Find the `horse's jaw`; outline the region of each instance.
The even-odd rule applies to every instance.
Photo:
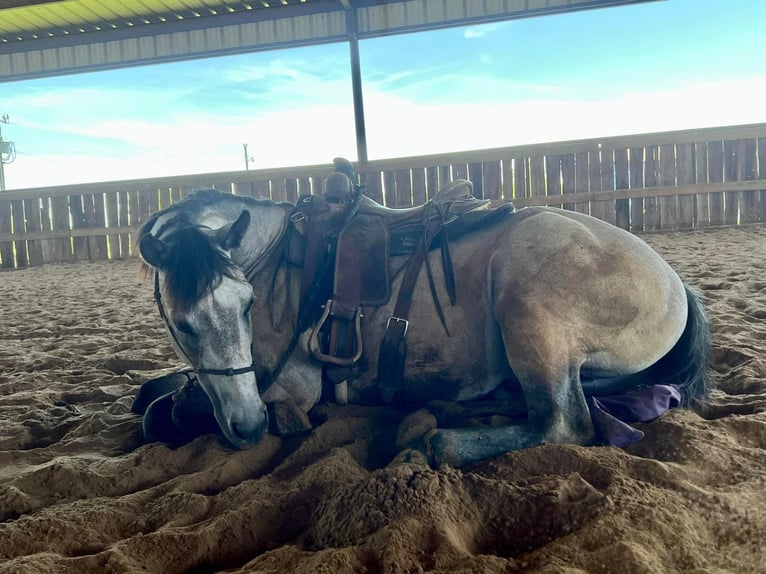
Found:
[[[227,440],[235,447],[239,449],[246,449],[256,445],[262,440],[268,429],[269,424],[267,408],[258,394],[256,379],[252,371],[239,375],[230,376],[224,375],[210,375],[206,374],[198,375],[200,384],[212,402],[215,418],[221,431]]]

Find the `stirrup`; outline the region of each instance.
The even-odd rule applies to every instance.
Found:
[[[334,299],[328,299],[324,307],[324,311],[322,316],[312,331],[308,343],[309,350],[318,360],[341,366],[350,366],[357,362],[361,356],[363,351],[363,344],[361,330],[361,307],[355,309],[353,319],[348,321],[353,322],[355,341],[355,352],[353,356],[349,357],[340,357],[330,354],[334,349],[328,349],[329,353],[323,352],[320,342],[320,331],[327,321],[331,314],[334,303]],[[334,321],[346,320],[333,317]]]

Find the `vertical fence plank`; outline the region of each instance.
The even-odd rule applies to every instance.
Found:
[[[20,238],[14,242],[15,249],[16,267],[21,268],[29,266],[27,243],[24,237],[27,231],[26,218],[24,211],[24,205],[22,200],[12,200],[11,207],[13,227],[13,234]]]
[[[502,199],[502,193],[501,172],[502,168],[500,160],[484,162],[482,167],[483,173],[483,184],[482,197],[486,199],[498,200]]]
[[[411,173],[412,179],[412,197],[413,205],[422,205],[427,201],[428,197],[426,179],[426,172],[425,168],[413,168]]]
[[[40,198],[24,199],[24,208],[27,226],[27,232],[32,233],[38,233],[42,231],[40,208]],[[40,239],[31,239],[27,241],[28,250],[29,266],[35,266],[43,264],[42,246]]]
[[[644,147],[634,147],[629,149],[629,185],[630,189],[642,189],[645,187],[644,180]],[[630,201],[630,208],[631,230],[634,232],[640,232],[644,230],[644,198],[632,198]]]
[[[724,146],[724,182],[731,182],[738,181],[739,177],[739,165],[738,152],[739,142],[736,140],[725,140],[723,144]],[[737,224],[739,211],[739,199],[740,193],[735,191],[724,192],[724,224],[731,225]]]
[[[72,229],[83,230],[88,227],[85,212],[85,208],[83,202],[83,196],[77,195],[69,195],[69,203]],[[75,236],[72,240],[74,256],[76,260],[85,260],[89,259],[89,255],[88,238],[84,236]]]
[[[118,192],[118,227],[123,228],[129,227],[129,193],[126,189]],[[121,258],[127,258],[129,254],[129,237],[127,233],[119,233],[119,251],[116,257]]]
[[[590,171],[588,160],[589,156],[588,152],[579,152],[575,154],[575,193],[588,193],[590,189],[589,175]],[[575,211],[586,214],[590,214],[591,208],[590,201],[575,202]]]
[[[644,165],[644,184],[647,189],[658,186],[658,176],[659,146],[647,146],[645,150]],[[644,206],[645,210],[644,215],[645,220],[644,227],[646,231],[656,231],[660,226],[660,215],[658,207],[658,202],[656,197],[644,197]]]
[[[41,217],[41,230],[44,232],[50,232],[52,228],[51,198],[43,197],[41,203],[41,207],[40,211]],[[50,239],[41,241],[41,247],[43,258],[43,263],[54,261],[54,240]]]
[[[698,142],[693,144],[694,154],[695,177],[694,181],[699,184],[708,184],[708,167],[707,142]],[[696,225],[699,227],[709,226],[710,222],[709,197],[709,193],[704,193],[695,195],[695,202],[696,210],[695,217]]]
[[[626,190],[630,188],[629,173],[629,154],[627,148],[619,148],[614,150],[615,190]],[[620,199],[615,201],[615,222],[618,227],[626,230],[630,230],[630,199]]]
[[[106,228],[110,229],[116,229],[119,225],[119,201],[117,192],[107,192],[104,196]],[[107,235],[107,246],[109,258],[114,259],[120,258],[120,236],[116,233],[111,233]]]
[[[93,193],[93,227],[100,230],[105,230],[107,227],[105,205],[105,193]],[[109,252],[107,242],[107,236],[101,234],[91,239],[90,247],[91,252],[91,257],[100,260],[109,258]]]
[[[766,179],[766,137],[757,139],[757,147],[759,171],[759,179]],[[766,222],[766,189],[759,190],[759,222]]]
[[[467,163],[456,163],[451,165],[452,176],[452,180],[459,179],[468,179],[468,168]]]
[[[409,169],[399,169],[394,172],[394,207],[409,207],[413,205],[412,194],[411,174]]]
[[[674,144],[664,144],[660,146],[659,155],[659,186],[676,186],[675,148]],[[659,197],[660,228],[664,230],[678,228],[678,213],[677,196]]]
[[[438,187],[436,190],[437,192],[451,182],[453,178],[452,177],[451,167],[448,165],[441,165],[437,167],[438,177]]]
[[[366,173],[363,180],[366,186],[366,194],[374,201],[381,204],[384,204],[384,199],[381,175],[380,171],[375,171]]]
[[[53,244],[55,261],[72,261],[74,257],[71,247],[69,214],[68,197],[55,197],[51,199],[53,232],[67,235],[65,237],[54,239]]]
[[[602,148],[600,158],[601,191],[607,192],[615,190],[614,157],[614,150],[610,148]],[[603,219],[611,224],[616,225],[616,201],[613,199],[599,201],[603,206]]]
[[[435,166],[431,166],[426,168],[426,198],[429,199],[434,196],[437,192],[439,188],[438,181],[438,168]]]
[[[576,192],[576,180],[575,176],[576,168],[575,154],[566,154],[561,156],[560,162],[561,178],[561,186],[562,194],[572,194]],[[567,203],[562,205],[563,209],[572,211],[576,209],[576,203]]]
[[[542,197],[546,195],[546,184],[544,174],[544,157],[540,155],[530,157],[529,162],[529,175],[528,179],[529,187],[529,192],[531,197]]]
[[[270,180],[270,197],[273,201],[277,202],[281,202],[288,201],[286,190],[286,183],[284,178],[276,178]]]
[[[10,235],[12,231],[12,214],[10,201],[0,201],[0,234],[6,234]],[[3,269],[15,269],[15,264],[13,250],[13,241],[7,240],[5,241],[0,241],[0,263]]]
[[[600,151],[590,151],[588,154],[588,173],[589,191],[596,194],[602,190],[601,183],[601,164]],[[591,201],[590,210],[591,215],[603,220],[605,219],[605,210],[602,202],[595,199]]]
[[[286,200],[294,205],[297,202],[299,194],[298,189],[298,180],[295,178],[287,178],[285,181],[285,190]]]
[[[756,140],[752,138],[739,140],[738,151],[738,179],[745,181],[757,179],[758,175],[757,156]],[[759,215],[760,191],[742,191],[740,194],[740,223],[753,223],[759,221]]]
[[[561,174],[561,155],[550,155],[545,156],[545,178],[547,194],[549,196],[561,195],[562,191]],[[554,203],[548,205],[555,207],[561,208],[563,207],[561,203]]]
[[[382,172],[384,204],[389,207],[397,207],[395,190],[396,186],[395,179],[395,175],[393,171],[387,170]]]
[[[299,197],[306,195],[312,195],[311,178],[307,177],[302,177],[297,179],[297,192]]]
[[[475,197],[483,199],[484,195],[483,164],[480,162],[474,162],[469,164],[468,165],[468,174],[467,179],[471,181],[473,185],[472,192]]]
[[[694,148],[692,143],[685,143],[676,145],[676,173],[677,183],[679,186],[691,184],[695,183],[694,154]],[[695,226],[695,195],[684,195],[678,197],[678,227],[682,229],[689,229]]]
[[[513,172],[513,197],[518,199],[527,197],[529,188],[528,179],[528,163],[526,158],[521,157],[517,157],[512,160],[514,165]]]
[[[723,182],[724,158],[723,141],[712,141],[707,143],[708,151],[708,183],[719,183]],[[724,199],[723,192],[715,192],[709,194],[709,203],[710,225],[721,225],[724,221]]]

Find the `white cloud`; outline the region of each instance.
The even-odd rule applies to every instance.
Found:
[[[462,36],[466,39],[473,39],[485,37],[489,34],[508,28],[512,23],[508,21],[500,22],[485,24],[477,26],[466,27]]]
[[[481,94],[464,103],[434,103],[409,97],[404,92],[394,95],[367,85],[365,93],[369,153],[372,159],[436,153],[574,139],[722,125],[766,122],[766,111],[760,102],[766,90],[766,76],[756,76],[742,80],[697,83],[674,89],[629,93],[595,101],[556,97],[541,91],[536,98],[519,101],[482,101]],[[64,140],[83,134],[99,142],[115,141],[119,146],[104,145],[96,151],[83,152],[84,147],[60,145],[56,153],[33,153],[34,148],[17,138],[17,148],[33,155],[19,155],[16,163],[6,166],[7,187],[16,188],[244,169],[242,143],[247,143],[256,168],[326,163],[336,156],[356,157],[352,108],[349,103],[321,103],[308,108],[286,105],[281,111],[255,114],[241,108],[201,114],[188,111],[154,119],[117,116],[121,107],[114,106],[114,118],[87,122],[60,123],[54,127],[64,133]],[[64,114],[44,113],[44,100],[38,108],[25,108],[31,112],[41,111],[34,124],[53,123]],[[109,97],[109,91],[98,97]]]

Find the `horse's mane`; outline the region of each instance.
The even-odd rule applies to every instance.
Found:
[[[197,301],[217,287],[223,276],[234,277],[235,266],[215,244],[214,239],[204,231],[205,228],[194,223],[185,212],[180,213],[162,227],[172,230],[168,233],[163,233],[162,240],[167,248],[162,268],[166,275],[163,295],[172,305],[180,310],[186,310]],[[142,228],[139,237],[149,232],[155,219],[151,218]],[[146,275],[152,269],[144,262],[142,267]],[[162,228],[155,235],[162,233]]]

